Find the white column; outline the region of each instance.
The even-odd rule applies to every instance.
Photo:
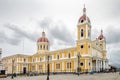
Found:
[[[101,61],[99,59],[99,72],[101,68]]]
[[[100,69],[100,61],[98,60],[97,64],[98,62],[98,72]]]
[[[106,61],[106,67],[108,70],[108,61]]]
[[[36,58],[35,62],[38,62],[36,57],[35,60]]]
[[[99,65],[98,60],[96,60],[96,71],[98,71],[98,67]]]
[[[107,63],[105,59],[105,70],[107,67],[106,63]]]
[[[102,69],[102,59],[101,61],[101,71]]]
[[[100,68],[102,71],[102,60],[100,60]]]
[[[54,62],[52,62],[52,72],[54,72]]]
[[[98,60],[98,71],[100,71],[100,60]]]
[[[64,70],[64,62],[62,62],[62,73]]]
[[[23,64],[21,64],[22,68],[22,71],[21,71],[23,74]]]
[[[101,60],[99,60],[99,72],[101,69]]]
[[[101,60],[101,71],[103,67],[103,60]]]
[[[105,59],[104,61],[104,71],[105,69]]]

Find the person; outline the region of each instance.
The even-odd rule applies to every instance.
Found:
[[[90,74],[94,74],[94,70],[91,70]]]

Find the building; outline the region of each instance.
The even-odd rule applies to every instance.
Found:
[[[80,67],[80,72],[90,72],[91,70],[98,71],[96,72],[101,71],[107,69],[108,69],[108,60],[106,56],[107,51],[106,50],[106,40],[104,36],[103,37],[103,32],[101,29],[101,33],[99,37],[92,41],[91,38],[91,27],[92,29],[91,23],[89,18],[86,14],[86,9],[84,6],[83,11],[83,15],[79,18],[77,27],[77,31],[76,31],[78,35],[76,45],[76,47],[75,47],[64,49],[53,51],[49,51],[50,49],[50,42],[46,36],[45,32],[43,30],[42,34],[42,38],[41,36],[37,41],[37,51],[35,54],[31,55],[27,55],[17,54],[15,55],[2,58],[3,68],[4,69],[6,70],[8,74],[15,73],[20,74],[18,73],[23,73],[34,72],[43,73],[47,71],[48,57],[49,54],[50,73],[54,72],[58,73],[67,72],[77,72],[79,67]]]
[[[2,70],[2,65],[1,58],[2,52],[2,48],[0,48],[0,70]]]

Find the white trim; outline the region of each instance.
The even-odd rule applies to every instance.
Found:
[[[64,69],[64,60],[62,63],[62,72]]]
[[[18,73],[18,63],[16,66],[16,73]]]
[[[52,63],[52,72],[54,72],[54,63]]]

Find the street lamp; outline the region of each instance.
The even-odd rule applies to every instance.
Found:
[[[49,54],[48,56],[48,62],[47,66],[48,64],[47,69],[47,80],[49,80],[50,71],[49,70]]]
[[[93,59],[94,57],[92,55],[92,72],[93,70],[93,62],[94,64]]]
[[[12,60],[12,74],[11,78],[13,79],[14,78],[13,74],[14,66],[14,60]]]
[[[78,60],[78,68],[77,69],[78,75],[79,77],[80,69],[80,53],[77,54]]]

